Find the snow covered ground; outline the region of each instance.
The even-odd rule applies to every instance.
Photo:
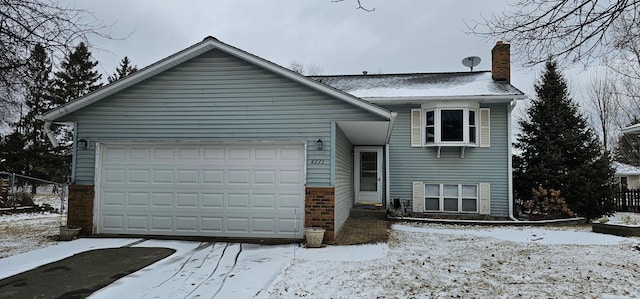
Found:
[[[593,233],[588,226],[539,227],[491,226],[466,226],[404,223],[393,225],[389,243],[354,246],[328,246],[318,249],[307,249],[291,245],[275,246],[224,244],[217,243],[195,253],[193,249],[201,246],[200,242],[150,240],[135,246],[157,246],[177,248],[176,254],[124,278],[93,294],[93,298],[137,297],[156,298],[180,297],[251,298],[447,298],[452,297],[475,298],[541,298],[545,297],[640,298],[640,252],[634,248],[640,241],[637,237],[622,237]],[[132,241],[117,239],[81,239],[70,242],[62,242],[54,246],[49,243],[24,243],[25,249],[34,251],[18,254],[22,250],[4,250],[5,243],[0,243],[0,251],[12,256],[0,260],[0,277],[11,275],[6,268],[21,271],[55,260],[56,248],[86,248],[118,246]],[[232,266],[231,260],[213,258],[209,263],[205,257],[217,255],[224,248],[239,260]],[[217,266],[224,270],[218,274],[209,276],[210,269]],[[34,223],[47,224],[40,216]],[[5,223],[8,216],[0,216],[0,224]],[[21,246],[20,240],[13,240],[17,247]],[[62,250],[67,254],[73,254],[74,250]]]

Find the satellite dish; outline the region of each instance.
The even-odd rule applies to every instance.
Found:
[[[462,60],[462,64],[467,67],[469,67],[471,71],[473,71],[473,67],[477,66],[481,61],[480,57],[474,56],[469,56],[471,57],[467,57]]]

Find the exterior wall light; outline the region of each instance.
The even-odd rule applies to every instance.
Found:
[[[316,146],[317,150],[323,150],[324,146],[324,143],[322,139],[318,139],[316,142]]]
[[[80,149],[87,149],[88,147],[88,141],[85,139],[80,139],[76,142],[78,143],[77,147]]]

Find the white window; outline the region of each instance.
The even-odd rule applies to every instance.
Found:
[[[469,213],[478,213],[478,185],[472,184],[432,184],[426,183],[424,186],[424,210],[428,212],[446,212]]]
[[[424,111],[425,123],[425,134],[424,145],[431,145],[454,144],[458,145],[462,144],[475,145],[477,138],[476,110],[467,108],[448,108],[444,109],[436,108],[436,109]]]
[[[447,105],[437,104],[423,105],[422,109],[413,109],[411,112],[411,144],[414,147],[437,146],[473,146],[488,147],[490,138],[489,131],[489,108],[479,108],[478,104],[468,103],[447,103]]]

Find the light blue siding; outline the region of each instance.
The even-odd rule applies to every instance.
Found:
[[[77,121],[77,138],[90,140],[90,148],[78,151],[75,173],[75,182],[79,184],[90,184],[94,182],[95,142],[121,141],[130,142],[167,142],[278,141],[307,142],[307,186],[331,186],[330,170],[331,122],[349,120],[383,120],[379,116],[273,73],[267,70],[217,50],[212,50],[180,65],[68,115],[58,121]],[[322,138],[326,146],[324,150],[316,150],[315,140]],[[312,159],[323,163],[309,163]]]
[[[342,226],[348,218],[350,210],[353,205],[354,200],[353,179],[354,170],[353,169],[353,146],[341,129],[336,125],[336,148],[335,175],[336,179],[335,186],[335,232],[338,233]]]
[[[398,112],[390,142],[390,198],[412,199],[412,182],[419,181],[430,183],[470,184],[491,183],[491,216],[508,216],[508,177],[509,173],[508,160],[508,133],[507,126],[508,108],[507,104],[493,104],[489,105],[481,104],[481,108],[490,108],[491,144],[490,148],[470,147],[466,148],[463,159],[461,156],[459,147],[441,147],[441,157],[437,158],[437,151],[436,147],[426,148],[412,148],[410,144],[410,109],[420,108],[415,106],[390,106],[386,108]]]

